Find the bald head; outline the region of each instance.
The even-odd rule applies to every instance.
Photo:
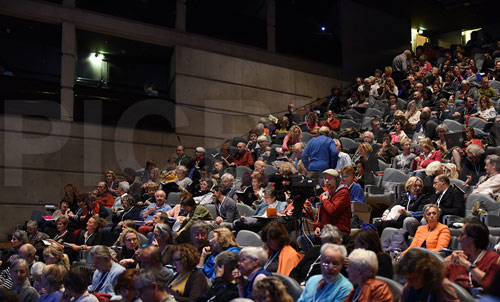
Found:
[[[330,129],[326,126],[322,126],[321,128],[320,126],[319,133],[320,135],[329,136],[330,132]]]
[[[29,264],[33,263],[35,259],[36,249],[34,246],[28,243],[26,244],[24,244],[20,247],[18,255],[19,255],[19,258],[22,258],[26,260]]]
[[[408,58],[412,57],[411,56],[411,51],[409,50],[404,50],[403,54]]]
[[[150,268],[160,268],[161,266],[161,254],[159,250],[156,246],[150,245],[141,250],[140,259],[141,268],[149,269]]]
[[[254,166],[254,170],[255,172],[263,174],[266,166],[266,163],[264,161],[260,160],[259,160],[255,162]]]

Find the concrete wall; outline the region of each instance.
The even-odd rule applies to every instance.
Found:
[[[56,204],[62,197],[64,184],[75,183],[81,192],[93,190],[105,171],[109,169],[121,174],[125,167],[140,168],[148,158],[156,160],[159,167],[166,167],[168,158],[174,155],[178,136],[187,149],[188,154],[194,155],[194,148],[198,146],[219,147],[226,139],[244,134],[254,127],[257,119],[270,113],[280,118],[289,102],[301,106],[329,93],[332,84],[339,83],[333,79],[281,67],[179,46],[175,52],[175,93],[177,104],[175,109],[177,133],[167,133],[120,128],[98,125],[30,118],[12,115],[0,117],[0,142],[5,154],[0,160],[0,217],[4,217],[5,223],[0,224],[0,241],[5,240],[15,224],[22,224],[29,219],[31,212],[45,204]]]

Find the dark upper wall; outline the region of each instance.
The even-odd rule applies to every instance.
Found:
[[[411,22],[410,18],[404,18],[392,15],[360,4],[349,0],[340,0],[340,12],[342,39],[341,45],[342,49],[342,78],[353,81],[356,76],[364,77],[373,74],[374,69],[383,67],[392,64],[393,57],[404,50],[410,47],[411,33]]]

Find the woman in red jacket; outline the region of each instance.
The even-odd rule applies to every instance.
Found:
[[[412,166],[412,170],[421,170],[426,168],[431,162],[436,161],[442,162],[442,156],[440,151],[434,149],[431,139],[427,138],[424,138],[419,141],[420,148],[422,152],[419,156],[414,159]]]

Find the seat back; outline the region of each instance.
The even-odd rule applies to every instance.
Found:
[[[174,206],[180,203],[180,196],[181,192],[170,192],[167,198],[167,204],[171,206]]]
[[[487,124],[487,121],[484,120],[480,118],[474,117],[470,117],[468,121],[468,126],[470,126],[474,128],[477,128],[483,130],[485,125]]]
[[[368,108],[366,112],[366,115],[369,116],[376,116],[381,117],[383,116],[383,112],[380,111],[380,110],[373,108]]]
[[[392,236],[393,233],[399,229],[391,227],[387,227],[382,231],[381,238],[380,238],[382,245],[384,241],[385,241]]]
[[[472,296],[465,288],[458,284],[454,282],[451,282],[452,286],[454,289],[457,295],[458,299],[459,300],[463,302],[473,302],[478,301],[472,297]]]
[[[385,183],[406,183],[410,176],[407,174],[399,170],[392,168],[389,167],[384,170],[384,174],[382,180],[383,187]]]
[[[203,206],[209,211],[212,216],[212,217],[216,218],[217,216],[216,208],[215,204],[204,204]]]
[[[451,132],[460,132],[464,130],[464,125],[458,122],[453,120],[445,119],[443,122],[443,124],[446,124]]]
[[[242,247],[251,246],[258,247],[262,247],[264,246],[264,242],[263,242],[258,234],[254,232],[247,230],[240,230],[237,235],[236,238],[236,242]]]
[[[240,142],[244,142],[243,143],[247,144],[248,141],[245,139],[241,137],[234,137],[231,142],[232,147],[233,146],[238,146],[236,145]]]
[[[370,116],[366,116],[362,119],[361,126],[361,130],[369,130],[371,127],[371,122],[373,119],[374,118]]]
[[[414,247],[411,249],[416,249],[428,254],[432,257],[441,262],[444,260],[442,256],[437,253],[425,248],[419,247]]]
[[[350,109],[346,111],[345,114],[352,116],[355,121],[360,122],[363,118],[364,115],[360,113],[356,110],[352,109]]]
[[[351,201],[351,212],[353,216],[356,215],[360,218],[363,222],[368,223],[370,222],[370,217],[372,209],[371,206],[365,203],[355,201]]]
[[[299,283],[294,279],[282,274],[276,273],[272,273],[272,277],[273,276],[281,280],[287,291],[293,299],[295,302],[299,299],[302,292],[303,291]]]
[[[391,164],[388,164],[383,161],[379,159],[378,159],[380,171],[384,171],[388,168],[390,168]]]
[[[353,140],[349,138],[345,137],[340,137],[339,140],[341,142],[342,146],[343,149],[347,151],[347,153],[354,154],[356,151],[359,144],[357,143]]]
[[[500,215],[500,203],[496,201],[487,195],[479,194],[472,194],[467,197],[466,204],[466,216],[468,216],[472,214],[472,209],[474,205],[475,202],[481,202],[488,212],[488,214]]]
[[[278,171],[278,169],[271,165],[267,164],[265,168],[264,173],[265,174],[269,176],[276,174]]]
[[[40,221],[44,220],[43,219],[42,216],[50,216],[50,214],[47,210],[43,209],[35,209],[34,211],[33,209],[31,216],[31,220]]]
[[[148,238],[144,235],[140,233],[138,233],[139,241],[140,246],[147,245],[148,243]]]
[[[403,288],[403,285],[391,279],[381,276],[376,276],[375,278],[378,280],[385,282],[389,287],[393,295],[393,301],[396,302],[400,301],[401,296]]]
[[[245,216],[248,217],[253,216],[253,215],[255,212],[256,211],[249,206],[245,204],[241,203],[236,203],[238,211],[241,216]]]
[[[242,176],[248,171],[252,171],[249,167],[243,166],[236,166],[236,178],[242,179]]]
[[[307,144],[313,137],[313,135],[311,133],[307,132],[302,132],[302,137],[301,141],[302,143]]]
[[[353,121],[354,120],[346,119],[342,119],[340,129],[342,130],[348,128],[355,128],[359,130],[361,126],[360,124]]]

